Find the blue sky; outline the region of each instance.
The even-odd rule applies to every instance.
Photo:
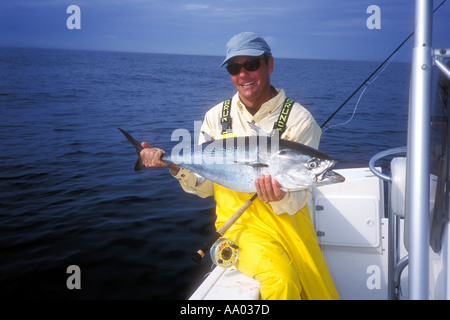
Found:
[[[300,58],[375,60],[384,60],[391,52],[414,29],[414,0],[281,0],[277,1],[259,0],[74,0],[2,0],[0,4],[0,46],[34,47],[187,54],[224,55],[226,42],[235,34],[244,31],[254,31],[264,37],[271,46],[275,57]],[[450,47],[449,25],[450,17],[450,0],[435,15],[433,38],[433,47]],[[81,10],[81,30],[69,30],[65,24],[69,16],[65,11],[69,5],[78,5]],[[368,30],[365,22],[372,15],[365,12],[370,5],[378,5],[381,12],[381,29]],[[398,55],[395,60],[409,60],[412,40]],[[434,6],[438,5],[442,0],[436,0]]]

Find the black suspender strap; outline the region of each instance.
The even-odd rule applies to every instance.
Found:
[[[280,138],[286,129],[286,126],[289,115],[295,102],[295,101],[289,98],[286,98],[283,105],[282,109],[278,118],[274,125],[273,130],[278,130]],[[231,114],[230,116],[232,98],[228,99],[223,102],[221,122],[222,128],[222,134],[226,134],[232,128],[231,123]]]
[[[291,99],[290,98],[286,98],[284,102],[283,106],[278,119],[275,123],[273,129],[275,130],[279,130],[279,135],[281,138],[281,136],[284,132],[286,130],[286,126],[289,115],[295,102]]]
[[[222,128],[222,134],[226,134],[227,132],[227,130],[231,130],[231,117],[230,113],[231,109],[231,104],[232,100],[231,98],[227,100],[226,99],[223,103],[222,112],[221,122]]]

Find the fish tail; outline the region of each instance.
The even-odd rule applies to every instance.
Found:
[[[136,171],[140,171],[144,166],[141,158],[140,157],[139,155],[138,158],[135,164],[134,170]]]
[[[140,156],[140,152],[144,149],[143,148],[139,142],[135,139],[127,132],[124,130],[120,128],[118,128],[124,135],[127,139],[135,148],[138,155],[138,158],[135,165],[134,170],[137,171],[141,170],[144,166],[142,162],[142,160]]]

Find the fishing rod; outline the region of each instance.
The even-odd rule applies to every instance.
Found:
[[[213,249],[211,253],[213,262],[218,265],[225,267],[231,266],[237,260],[238,246],[234,242],[228,239],[223,239],[221,238],[225,233],[240,217],[250,206],[257,197],[257,192],[250,199],[245,201],[243,205],[217,230],[210,240],[205,243],[202,248],[192,255],[191,257],[193,261],[199,264],[202,260],[208,250]]]
[[[413,31],[408,37],[406,37],[404,41],[387,57],[372,73],[351,95],[338,107],[335,111],[321,126],[322,129],[347,103],[369,80],[379,71],[386,62],[390,60],[393,55],[414,35]],[[433,12],[433,15],[444,3],[448,0],[443,0],[436,8]]]

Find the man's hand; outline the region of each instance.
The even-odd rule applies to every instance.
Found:
[[[267,174],[264,174],[255,179],[255,184],[256,190],[261,201],[267,203],[271,202],[278,201],[284,198],[285,192],[280,189],[280,185],[276,180],[271,178],[271,176]]]
[[[163,150],[156,148],[151,148],[146,142],[142,142],[141,145],[144,149],[140,152],[140,156],[144,166],[149,167],[155,167],[157,168],[168,167],[176,173],[180,170],[180,167],[174,164],[168,164],[168,163],[161,160],[161,158],[164,152]]]

